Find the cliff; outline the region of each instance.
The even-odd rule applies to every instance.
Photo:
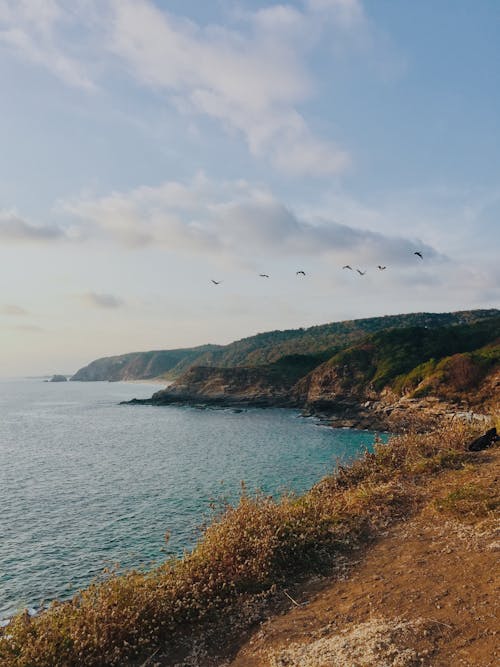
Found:
[[[319,414],[340,425],[384,428],[412,417],[427,416],[437,420],[443,416],[461,411],[495,414],[499,412],[500,366],[500,316],[472,323],[435,328],[419,327],[392,329],[367,336],[364,340],[325,359],[325,355],[289,355],[274,363],[253,367],[215,368],[196,365],[180,376],[174,384],[156,393],[146,402],[158,405],[176,403],[302,407],[311,414]]]
[[[496,317],[472,324],[438,328],[433,330],[419,327],[381,332],[369,337],[362,343],[340,352],[301,379],[294,388],[293,394],[297,401],[312,409],[321,410],[329,409],[335,412],[339,405],[368,403],[372,401],[383,401],[391,403],[403,398],[410,400],[433,398],[470,408],[483,405],[498,406],[498,374],[500,359],[500,318]]]
[[[216,405],[290,406],[298,404],[293,397],[292,390],[298,380],[313,369],[323,360],[321,355],[289,355],[272,364],[254,367],[214,368],[203,366],[194,366],[187,371],[171,386],[154,394],[149,402],[158,405],[177,403],[200,403]]]

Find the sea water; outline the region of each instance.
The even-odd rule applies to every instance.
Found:
[[[65,599],[100,575],[105,567],[147,567],[193,546],[199,536],[199,527],[209,516],[211,502],[238,499],[242,480],[249,491],[259,489],[274,496],[287,491],[302,492],[333,470],[338,462],[351,459],[374,442],[374,433],[323,427],[311,419],[302,418],[298,411],[282,409],[248,409],[244,411],[165,407],[119,405],[120,401],[149,397],[160,385],[141,383],[50,383],[32,379],[0,381],[0,620],[25,607],[38,608],[52,599]],[[165,538],[167,530],[171,536],[167,544]]]

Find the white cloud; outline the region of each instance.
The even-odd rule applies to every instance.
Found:
[[[25,60],[44,67],[69,85],[81,88],[87,91],[95,90],[95,84],[86,73],[85,68],[77,58],[67,54],[70,47],[62,41],[60,26],[73,20],[72,13],[63,9],[56,0],[0,0],[0,43]]]
[[[15,325],[8,328],[12,330],[24,333],[41,333],[45,331],[43,328],[37,325],[27,324],[23,324],[21,325]]]
[[[241,181],[214,184],[201,174],[190,183],[168,182],[156,187],[142,187],[126,192],[115,192],[108,196],[94,199],[84,198],[60,203],[60,208],[79,220],[86,228],[89,236],[106,238],[133,247],[147,245],[159,245],[173,252],[198,253],[209,257],[227,259],[249,265],[258,257],[331,257],[341,261],[356,257],[360,261],[378,261],[406,264],[415,250],[423,251],[429,260],[439,255],[433,248],[421,241],[342,224],[330,218],[314,219],[299,215],[275,198],[269,190]]]
[[[316,137],[297,107],[312,94],[313,82],[305,66],[305,54],[318,40],[321,33],[321,23],[312,5],[302,12],[289,5],[270,6],[255,13],[246,15],[243,29],[237,30],[216,26],[201,27],[191,21],[181,20],[147,1],[113,0],[114,20],[109,48],[127,64],[141,83],[166,92],[181,109],[208,115],[243,135],[252,154],[270,159],[279,169],[293,173],[330,174],[342,171],[350,162],[348,152]],[[337,27],[347,29],[343,10]],[[331,7],[337,16],[338,6],[334,2]]]
[[[56,0],[1,0],[0,5],[0,22],[6,22],[16,19],[28,23],[36,24],[41,32],[50,32],[54,22],[61,18],[61,11]]]
[[[69,85],[91,91],[96,89],[97,71],[101,77],[118,65],[131,74],[140,85],[159,91],[182,113],[207,116],[219,122],[232,133],[243,137],[252,155],[269,161],[280,170],[294,174],[329,175],[344,171],[351,161],[348,151],[331,140],[318,137],[301,112],[301,106],[314,95],[315,82],[307,66],[308,57],[326,35],[330,42],[348,42],[353,32],[364,28],[362,5],[356,0],[307,1],[300,9],[291,4],[270,5],[254,12],[240,12],[238,26],[200,25],[160,8],[150,0],[77,0],[69,6],[58,0],[0,0],[0,43],[25,60],[44,67]]]

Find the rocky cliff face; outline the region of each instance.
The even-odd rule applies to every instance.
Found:
[[[348,371],[323,365],[299,382],[293,389],[295,402],[303,407],[306,414],[317,415],[332,425],[365,428],[397,430],[402,426],[422,424],[426,429],[430,423],[438,424],[441,419],[459,417],[466,421],[478,421],[487,424],[500,414],[500,370],[497,366],[491,368],[476,381],[461,390],[450,390],[450,385],[443,379],[429,391],[428,387],[424,393],[414,392],[399,394],[389,387],[379,390],[369,386],[362,388],[355,383],[350,385],[348,379]]]
[[[469,420],[482,420],[482,415],[500,415],[500,344],[496,342],[470,352],[458,353],[438,359],[432,358],[404,373],[390,376],[382,383],[376,381],[382,369],[388,374],[385,355],[381,355],[381,349],[373,341],[340,354],[319,366],[296,384],[292,390],[293,400],[311,414],[320,414],[332,421],[343,425],[382,428],[394,427],[405,423],[425,420],[437,422],[441,418],[458,414]],[[474,345],[474,339],[467,336],[464,344]],[[483,340],[486,331],[480,331],[479,340]]]
[[[197,366],[190,369],[173,385],[154,394],[151,400],[152,404],[193,403],[200,403],[218,405],[289,406],[297,404],[291,393],[292,388],[303,371],[303,366],[299,365],[296,372],[281,372],[273,365],[257,367],[216,368]]]
[[[334,409],[337,404],[354,403],[358,404],[379,397],[367,377],[366,369],[369,364],[374,351],[373,345],[368,343],[357,348],[349,357],[343,356],[337,361],[330,360],[320,365],[296,384],[293,389],[293,395],[300,403],[316,410],[329,409]]]
[[[193,366],[168,388],[155,394],[149,402],[154,404],[193,403],[224,405],[287,406],[301,407],[310,414],[320,415],[330,422],[340,425],[368,428],[392,428],[410,421],[436,420],[458,412],[471,415],[498,413],[500,388],[500,345],[496,338],[500,328],[500,317],[490,321],[431,330],[416,327],[373,334],[361,343],[338,353],[326,362],[318,363],[319,357],[303,355],[291,355],[274,364],[256,367],[216,368],[204,366]]]

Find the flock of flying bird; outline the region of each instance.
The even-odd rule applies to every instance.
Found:
[[[367,270],[363,271],[358,268],[356,268],[357,273],[361,276],[365,276]],[[413,254],[417,256],[423,261],[423,254],[416,250]],[[305,277],[306,275],[305,271],[299,270],[295,272],[297,276],[301,275]],[[270,278],[270,275],[265,273],[260,273],[258,277],[265,278]],[[344,270],[345,269],[353,271],[353,268],[349,265],[345,265],[341,268]],[[387,269],[388,266],[378,265],[378,269],[382,271]],[[214,285],[218,285],[222,283],[222,281],[217,281],[213,279],[211,281]]]

